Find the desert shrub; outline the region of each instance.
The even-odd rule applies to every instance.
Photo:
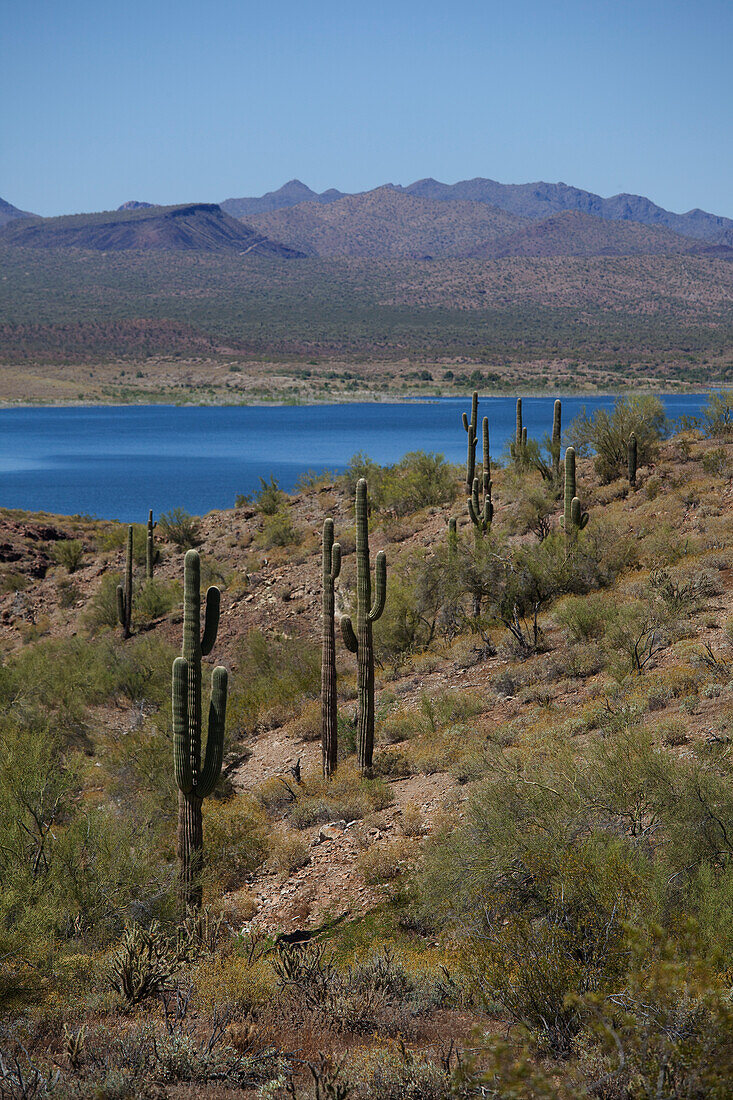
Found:
[[[66,609],[74,606],[81,594],[80,590],[76,584],[72,581],[67,579],[60,582],[58,586],[58,594],[59,606]]]
[[[118,621],[117,588],[122,579],[116,575],[105,574],[91,600],[85,616],[85,622],[90,631],[94,633],[103,627],[117,627]]]
[[[75,539],[66,539],[56,543],[54,547],[54,556],[56,561],[60,564],[65,567],[68,573],[73,574],[79,567],[82,561],[84,551],[82,541]]]
[[[602,481],[609,482],[625,473],[627,462],[627,446],[630,435],[634,433],[637,439],[638,466],[648,465],[657,452],[659,442],[669,431],[663,404],[659,398],[646,394],[618,400],[611,411],[599,409],[589,415],[584,408],[570,425],[566,433],[568,442],[575,447],[579,455],[594,454],[594,465]]]
[[[304,698],[316,699],[320,692],[320,646],[304,639],[267,635],[259,631],[250,631],[238,648],[237,659],[239,667],[246,670],[246,675],[238,679],[228,703],[228,727],[234,736],[252,731],[267,722],[267,716],[274,711],[301,710],[304,704]]]
[[[314,699],[305,703],[292,725],[293,734],[300,737],[305,741],[316,741],[321,738],[322,730],[322,709],[320,699]]]
[[[570,638],[575,642],[583,643],[603,636],[608,622],[610,609],[609,602],[600,595],[590,594],[584,597],[568,597],[555,609],[554,616],[556,622],[566,630]]]
[[[336,820],[352,821],[360,819],[373,811],[383,809],[392,803],[393,795],[389,785],[381,779],[363,779],[356,769],[345,762],[329,781],[316,774],[306,776],[300,786],[290,785],[294,798],[289,804],[288,819],[292,825],[302,829]]]
[[[273,516],[284,509],[286,494],[280,489],[277,481],[272,474],[269,481],[260,476],[260,490],[255,496],[253,501],[258,511],[267,516]]]
[[[666,919],[674,930],[684,912],[693,915],[704,906],[701,897],[715,889],[730,892],[724,872],[730,857],[729,838],[733,820],[733,798],[721,763],[676,758],[656,750],[648,733],[620,729],[613,737],[592,744],[578,760],[561,741],[553,741],[541,755],[496,749],[486,776],[473,790],[465,821],[448,825],[441,835],[426,841],[425,857],[415,877],[417,909],[433,927],[447,921],[471,936],[466,945],[468,967],[487,1003],[498,1000],[503,1009],[556,1052],[567,1051],[583,1020],[571,996],[610,992],[623,977],[628,953],[624,930],[627,923],[644,930]],[[689,869],[708,866],[710,883],[703,892]]]
[[[358,452],[352,456],[341,478],[342,484],[349,495],[354,495],[357,483],[361,478],[365,478],[368,482],[372,500],[379,489],[383,472],[383,468],[373,461],[363,452]]]
[[[302,540],[302,532],[293,523],[292,518],[288,509],[284,508],[271,514],[266,514],[262,529],[257,535],[255,539],[256,544],[264,549],[271,549],[275,547],[282,547],[299,544]]]
[[[729,462],[727,452],[723,447],[715,447],[704,453],[701,460],[701,464],[705,472],[714,476],[725,476],[728,470]]]
[[[163,540],[174,543],[181,549],[188,549],[196,546],[200,543],[199,530],[199,521],[181,508],[175,508],[161,515],[158,520],[157,525],[158,531]]]
[[[169,613],[179,597],[179,588],[151,577],[145,580],[133,598],[133,614],[138,621],[147,623]]]
[[[367,884],[378,885],[393,881],[402,875],[408,866],[411,856],[414,856],[414,845],[403,838],[395,838],[383,844],[374,844],[359,855],[356,866]]]
[[[205,799],[203,812],[206,843],[205,881],[213,893],[227,892],[242,886],[248,877],[267,857],[269,829],[265,815],[254,799],[244,795],[236,795],[226,800],[216,799]]]
[[[388,509],[398,515],[406,515],[427,507],[450,503],[457,495],[458,481],[454,467],[447,463],[443,455],[418,451],[408,453],[397,463],[386,470],[377,488],[373,491],[375,501],[380,508]]]
[[[733,431],[733,390],[722,390],[718,393],[711,393],[703,410],[703,425],[705,434],[711,437],[729,437]]]
[[[453,1095],[450,1077],[446,1070],[424,1055],[409,1050],[403,1043],[396,1047],[359,1052],[350,1058],[345,1071],[354,1089],[354,1100],[448,1100]]]
[[[268,839],[269,860],[276,870],[289,874],[307,865],[310,861],[310,847],[307,841],[298,833],[286,827],[281,827],[280,829],[270,832]]]

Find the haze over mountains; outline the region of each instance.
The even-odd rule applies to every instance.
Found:
[[[300,257],[429,260],[466,258],[622,256],[659,255],[691,252],[721,259],[733,259],[733,220],[695,209],[681,215],[665,210],[643,196],[624,194],[607,198],[560,183],[506,185],[478,177],[450,185],[429,178],[404,186],[387,184],[364,193],[346,194],[333,188],[318,194],[299,180],[291,180],[281,188],[259,197],[228,199],[220,205],[197,203],[162,208],[138,199],[125,202],[117,211],[41,219],[0,200],[0,244],[40,248],[67,247],[108,250],[228,250],[293,259]]]

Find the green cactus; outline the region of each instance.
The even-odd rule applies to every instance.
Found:
[[[129,524],[128,531],[126,554],[125,577],[124,585],[117,585],[117,611],[118,619],[123,628],[123,636],[126,640],[131,634],[132,598],[133,554],[133,526]]]
[[[631,487],[636,487],[637,461],[637,439],[633,431],[629,438],[627,448],[628,476],[629,483]]]
[[[482,457],[483,471],[482,475],[483,489],[483,504],[479,489],[479,479],[475,477],[472,486],[472,492],[467,502],[468,513],[475,528],[477,537],[485,535],[490,528],[494,512],[494,508],[492,500],[492,484],[490,470],[489,437],[488,418],[484,417],[482,423]]]
[[[334,541],[334,525],[332,519],[328,518],[324,521],[322,541],[323,582],[322,605],[323,616],[322,631],[322,666],[321,689],[322,711],[322,744],[323,774],[326,779],[335,772],[337,765],[338,737],[337,732],[337,685],[335,651],[334,605],[334,584],[340,573],[341,561],[341,548],[339,543]]]
[[[574,540],[579,530],[584,529],[588,522],[588,513],[582,511],[581,503],[576,494],[576,455],[573,447],[568,447],[565,454],[564,508],[563,524],[568,545]]]
[[[475,468],[475,459],[477,440],[478,410],[478,391],[474,391],[472,397],[471,418],[470,422],[465,412],[461,415],[463,426],[468,435],[467,450],[466,479],[466,490],[469,495],[472,490]]]
[[[155,525],[153,518],[153,511],[150,510],[147,524],[146,547],[146,579],[153,580],[155,555],[154,542],[154,535],[153,533]]]
[[[358,692],[357,733],[358,763],[363,774],[370,774],[373,762],[374,722],[374,670],[373,623],[381,617],[386,600],[386,556],[382,550],[377,555],[375,565],[376,596],[373,604],[371,597],[371,581],[368,530],[368,515],[367,482],[362,477],[357,484],[355,506],[356,516],[357,598],[357,630],[355,634],[350,616],[341,617],[341,633],[347,649],[357,655],[357,688]]]
[[[561,451],[561,402],[558,398],[554,403],[553,421],[553,425],[550,451],[552,459],[554,478],[559,480]]]
[[[172,670],[172,701],[175,780],[178,787],[178,846],[182,900],[186,906],[200,907],[202,899],[200,876],[203,858],[202,801],[214,790],[222,765],[228,677],[227,670],[220,666],[213,669],[208,722],[208,733],[203,764],[201,760],[202,708],[201,698],[202,682],[201,658],[211,652],[219,629],[220,589],[211,586],[207,591],[203,637],[200,628],[200,559],[197,550],[188,550],[184,562],[184,617],[182,655],[174,660]]]
[[[448,521],[448,550],[451,557],[454,557],[457,551],[458,545],[457,520],[456,517],[450,517]]]

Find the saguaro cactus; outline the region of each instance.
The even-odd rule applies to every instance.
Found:
[[[224,667],[215,667],[212,676],[207,738],[203,766],[201,760],[202,711],[201,696],[202,674],[201,658],[211,653],[218,630],[220,599],[219,589],[211,586],[207,591],[203,637],[200,628],[200,559],[197,550],[188,550],[184,562],[184,615],[182,656],[174,660],[172,670],[172,700],[175,780],[178,787],[178,847],[182,900],[186,906],[200,907],[202,896],[200,876],[203,858],[202,802],[213,790],[221,772],[227,695],[228,673]]]
[[[468,435],[467,450],[466,479],[466,493],[471,494],[475,470],[475,459],[477,440],[478,412],[478,391],[474,391],[472,397],[471,418],[470,422],[465,412],[461,415],[463,426]]]
[[[129,638],[131,633],[132,599],[133,544],[133,525],[128,526],[124,588],[122,584],[117,586],[117,609],[118,619],[123,628],[123,638]]]
[[[323,613],[322,634],[322,670],[321,689],[322,711],[322,742],[323,774],[326,779],[336,770],[338,745],[337,724],[337,684],[335,654],[334,602],[334,584],[340,573],[341,561],[341,548],[339,543],[334,541],[334,525],[332,519],[328,518],[324,521],[322,541],[323,579],[322,609]]]
[[[637,464],[637,439],[633,431],[629,438],[627,446],[628,478],[630,486],[635,488],[636,484]]]
[[[554,403],[553,422],[551,445],[550,449],[553,465],[554,478],[559,479],[561,448],[561,402],[558,398]]]
[[[154,572],[154,560],[155,556],[154,543],[154,535],[153,533],[155,524],[153,518],[153,511],[150,510],[147,524],[146,545],[146,578],[152,581]]]
[[[363,774],[368,774],[372,769],[374,736],[374,672],[373,625],[383,614],[386,596],[386,557],[383,551],[378,552],[375,564],[376,595],[373,604],[371,596],[371,581],[368,533],[368,516],[367,481],[362,478],[357,482],[355,508],[356,514],[357,600],[357,630],[355,634],[350,616],[341,617],[342,636],[347,649],[357,655],[357,689],[358,693],[357,732],[358,762]]]
[[[583,512],[580,501],[576,494],[576,455],[573,447],[568,447],[565,453],[564,511],[563,523],[567,542],[571,543],[579,531],[588,524],[588,512]]]
[[[451,557],[454,557],[457,551],[458,546],[457,517],[450,517],[448,521],[448,536],[447,540],[448,544],[448,550]]]
[[[491,495],[492,491],[492,484],[490,470],[489,437],[488,418],[484,417],[482,423],[482,457],[483,471],[482,476],[483,502],[482,504],[478,478],[474,477],[471,494],[467,502],[468,513],[475,528],[477,537],[485,535],[490,528],[494,512],[494,508]]]

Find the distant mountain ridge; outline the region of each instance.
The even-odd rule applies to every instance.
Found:
[[[4,200],[0,198],[0,226],[3,226],[15,220],[36,216],[24,211],[23,211]]]
[[[293,179],[277,190],[258,197],[226,199],[220,204],[222,209],[232,216],[240,219],[270,212],[279,209],[291,207],[306,202],[329,203],[345,197],[345,193],[332,189],[320,194],[313,191],[299,180]]]
[[[696,208],[680,215],[664,209],[642,195],[620,194],[608,198],[562,183],[503,184],[490,179],[478,177],[449,185],[431,178],[422,179],[406,186],[387,184],[382,186],[410,195],[441,202],[461,201],[485,203],[521,217],[539,220],[564,211],[574,210],[610,221],[630,221],[652,226],[663,226],[681,235],[718,244],[733,245],[733,219],[712,214]],[[224,210],[236,217],[250,217],[297,205],[302,202],[332,203],[346,197],[346,193],[333,189],[318,194],[295,178],[281,188],[258,198],[227,199],[221,205]]]
[[[197,203],[165,207],[144,206],[132,209],[50,218],[32,218],[9,223],[0,230],[0,243],[33,248],[74,248],[105,251],[142,250],[165,250],[234,251],[289,258],[301,256],[301,252],[272,240],[223,212],[218,205]]]

